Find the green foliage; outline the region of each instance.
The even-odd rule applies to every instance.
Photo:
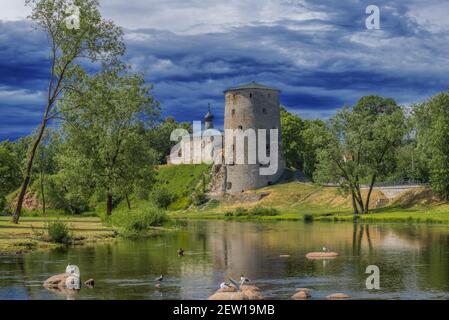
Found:
[[[150,93],[151,87],[145,86],[143,76],[129,73],[124,69],[116,68],[112,70],[106,70],[92,77],[85,75],[77,82],[78,92],[69,93],[64,96],[61,112],[68,121],[62,127],[65,140],[64,148],[59,158],[59,164],[64,170],[64,175],[72,177],[72,181],[76,181],[76,185],[81,186],[86,190],[95,191],[99,199],[104,200],[138,194],[145,198],[145,190],[150,190],[154,182],[155,174],[156,153],[150,147],[146,140],[148,127],[153,123],[159,111],[158,104],[153,99]],[[111,214],[112,208],[107,207],[108,214]]]
[[[110,66],[118,61],[118,57],[124,54],[125,48],[123,41],[123,31],[114,25],[112,21],[103,19],[100,13],[98,0],[26,0],[26,5],[31,6],[31,13],[29,17],[37,29],[45,34],[49,44],[49,73],[48,96],[42,116],[43,120],[34,137],[28,158],[25,174],[15,214],[13,220],[18,223],[25,193],[32,175],[37,149],[42,141],[47,126],[52,120],[61,115],[55,109],[59,102],[60,97],[71,91],[84,94],[75,87],[80,81],[80,75],[84,74],[79,63],[82,58],[84,66],[87,61],[94,62],[101,60],[103,66]],[[78,28],[69,28],[66,23],[71,7],[75,4],[79,10],[80,22]]]
[[[305,214],[304,217],[304,221],[307,222],[313,222],[314,220],[314,216],[311,214]]]
[[[154,190],[153,190],[150,197],[153,202],[160,208],[167,209],[174,200],[175,199],[174,195],[164,188],[158,188]]]
[[[47,227],[48,239],[50,242],[61,243],[69,243],[72,237],[69,228],[67,224],[61,221],[53,221],[48,223]]]
[[[174,200],[168,207],[169,210],[180,210],[187,209],[192,203],[194,199],[193,193],[199,193],[201,198],[204,193],[204,184],[208,183],[204,177],[210,177],[210,165],[200,164],[202,165],[169,165],[159,166],[155,185],[153,190],[164,189],[168,190],[173,196]],[[198,200],[205,200],[204,199],[195,199]]]
[[[195,191],[192,195],[192,203],[196,206],[200,206],[206,203],[207,203],[208,199],[207,195],[201,190],[197,190],[199,191]]]
[[[442,195],[445,199],[449,199],[449,107],[449,92],[444,92],[433,97],[428,101],[414,107],[414,115],[417,131],[417,149],[422,155],[429,173],[432,189]]]
[[[160,164],[166,163],[166,159],[170,154],[172,148],[176,145],[176,141],[171,141],[170,137],[172,132],[176,129],[183,129],[190,133],[191,129],[189,123],[179,123],[172,117],[167,117],[164,121],[158,124],[148,132],[148,140],[151,146],[158,154],[158,160]]]
[[[178,197],[177,200],[176,200],[169,205],[168,210],[176,211],[181,210],[187,209],[192,203],[192,201],[191,197],[187,196],[181,196],[183,197]]]
[[[122,230],[122,234],[126,236],[136,236],[144,234],[150,227],[161,226],[166,220],[165,212],[158,208],[154,205],[150,203],[144,203],[138,208],[130,210],[126,209],[117,209],[110,218],[111,226],[117,227]]]
[[[370,192],[365,200],[361,196],[360,186],[363,182],[371,186],[377,181],[389,176],[395,167],[395,151],[402,143],[404,137],[408,130],[405,124],[405,117],[401,108],[391,99],[387,99],[377,96],[368,96],[360,99],[358,103],[352,108],[345,107],[336,114],[328,123],[327,127],[316,132],[317,143],[323,146],[318,153],[318,161],[317,169],[314,175],[316,180],[323,183],[330,182],[339,183],[342,190],[352,195],[354,202],[354,212],[369,212]]]
[[[225,217],[252,217],[271,216],[275,216],[279,215],[279,211],[277,209],[269,207],[270,208],[260,206],[256,206],[248,210],[245,208],[241,207],[237,207],[233,212],[229,211],[225,213]]]
[[[6,201],[5,197],[10,193],[16,189],[17,189],[20,184],[21,178],[21,172],[19,164],[17,161],[17,156],[13,150],[9,147],[3,144],[0,144],[0,210],[4,209],[6,205]]]
[[[249,215],[252,216],[275,216],[279,214],[279,212],[277,209],[273,208],[267,208],[259,206],[256,206],[249,211]]]
[[[320,120],[311,121],[309,120],[303,120],[298,116],[289,112],[285,108],[281,108],[282,144],[287,167],[299,169],[309,178],[313,178],[313,174],[315,170],[317,160],[316,157],[317,150],[319,149],[320,145],[315,142],[314,135],[318,128],[324,128],[324,123]]]

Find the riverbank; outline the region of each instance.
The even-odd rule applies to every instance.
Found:
[[[354,217],[350,197],[341,194],[337,188],[320,186],[312,184],[293,182],[289,182],[246,193],[242,196],[247,199],[257,199],[250,201],[212,201],[203,206],[182,211],[173,211],[168,213],[170,217],[176,219],[223,219],[246,220],[273,220],[338,221],[353,221]],[[394,222],[417,223],[430,223],[449,224],[449,204],[437,200],[428,189],[424,188],[403,194],[394,199],[388,200],[380,191],[374,190],[372,197],[373,208],[369,214],[363,214],[356,216],[359,222]],[[260,215],[251,215],[250,210],[256,207],[263,208],[274,208],[278,214]],[[240,212],[246,210],[247,214]]]
[[[67,224],[73,236],[73,243],[70,245],[82,245],[100,242],[111,241],[115,238],[117,234],[114,230],[103,225],[100,219],[96,217],[84,217],[22,217],[18,225],[11,223],[11,217],[0,217],[0,254],[19,254],[52,249],[65,246],[65,244],[52,243],[44,240],[42,236],[46,229],[46,224],[51,221],[60,221]]]

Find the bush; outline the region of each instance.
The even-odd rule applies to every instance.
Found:
[[[163,224],[166,220],[165,213],[161,209],[150,203],[147,203],[138,208],[130,210],[126,209],[118,209],[114,210],[110,219],[113,226],[118,227],[122,229],[124,235],[138,235],[143,233],[153,226],[159,226]]]
[[[151,194],[151,198],[154,203],[160,208],[167,209],[170,205],[175,199],[175,196],[168,191],[167,189],[163,188],[156,188]]]
[[[278,210],[273,208],[267,208],[259,206],[257,206],[249,210],[245,208],[241,207],[237,207],[234,211],[235,212],[226,212],[224,216],[229,217],[235,216],[236,217],[249,216],[247,217],[256,216],[275,216],[279,214]]]
[[[196,192],[195,191],[192,195],[192,203],[196,206],[200,206],[204,204],[208,201],[208,199],[205,193],[200,191]]]
[[[250,216],[275,216],[279,214],[278,210],[274,208],[266,208],[259,206],[255,206],[257,207],[252,208],[249,213]]]
[[[6,200],[4,196],[0,195],[0,213],[4,211],[3,210],[7,209],[6,208]]]
[[[170,210],[176,211],[177,210],[182,210],[186,209],[190,206],[192,202],[191,198],[187,196],[182,196],[184,197],[179,197],[177,200],[170,204],[171,205],[167,208]]]
[[[314,220],[314,218],[312,214],[305,214],[304,217],[304,221],[307,222],[313,222]]]
[[[71,239],[72,238],[68,227],[66,223],[59,221],[55,221],[53,222],[49,222],[47,226],[48,240],[52,242],[59,243],[69,243]]]
[[[234,215],[238,217],[239,216],[245,216],[249,213],[248,212],[245,208],[241,207],[239,207],[235,209],[234,214]]]

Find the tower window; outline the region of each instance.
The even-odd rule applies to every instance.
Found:
[[[251,97],[249,98],[252,98],[253,94],[251,92],[249,96]]]
[[[232,109],[232,112],[231,112],[234,117],[235,114],[235,109]]]
[[[232,189],[232,183],[230,182],[227,183],[227,188],[228,190]]]
[[[263,108],[262,112],[264,113],[262,114],[267,114],[267,112],[266,108]]]
[[[268,98],[271,98],[271,94],[269,92],[268,94]]]
[[[240,130],[243,130],[243,126],[239,125],[241,126],[238,126],[239,131]]]

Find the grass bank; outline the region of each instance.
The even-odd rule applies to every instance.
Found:
[[[245,193],[249,195],[263,195],[258,201],[234,202],[211,202],[203,206],[190,210],[178,211],[169,213],[170,218],[197,219],[274,220],[340,221],[353,221],[354,217],[350,197],[341,194],[337,188],[323,187],[317,185],[295,182],[288,182]],[[388,205],[373,209],[371,213],[357,216],[359,221],[368,222],[393,222],[416,223],[434,223],[449,224],[449,204],[435,201],[427,189],[423,188],[410,194],[406,194],[392,201]],[[232,212],[237,212],[243,208],[248,211],[256,207],[277,209],[277,214],[272,215],[228,214]],[[385,196],[379,191],[374,190],[372,197],[372,204],[384,202]]]
[[[78,245],[108,241],[110,241],[115,238],[116,232],[110,228],[104,226],[100,219],[95,217],[64,217],[22,217],[19,226],[10,222],[11,217],[0,217],[0,254],[19,254],[42,250],[46,250],[64,246],[63,244],[59,244],[46,241],[42,239],[42,233],[45,232],[47,223],[54,221],[60,221],[66,223],[73,237],[73,245]]]

